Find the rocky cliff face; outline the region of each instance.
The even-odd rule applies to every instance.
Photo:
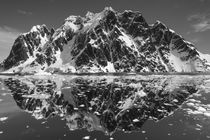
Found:
[[[39,26],[39,25],[33,27],[30,32],[20,35],[15,41],[11,51],[9,55],[5,60],[3,63],[5,69],[9,69],[12,67],[17,66],[29,59],[33,57],[35,58],[38,53],[41,52],[42,49],[49,39],[49,38],[51,34],[50,32],[45,25]]]
[[[191,72],[206,71],[209,69],[209,65],[207,64],[210,60],[203,58],[194,45],[189,42],[162,23],[158,21],[155,24],[149,25],[145,20],[141,13],[130,11],[125,11],[121,13],[115,11],[111,8],[106,8],[100,13],[93,14],[95,13],[88,12],[85,17],[75,16],[71,16],[64,20],[64,24],[56,30],[49,31],[45,25],[39,26],[34,26],[30,32],[20,35],[16,40],[8,57],[1,65],[4,71],[9,72],[35,73],[44,72],[127,72]]]

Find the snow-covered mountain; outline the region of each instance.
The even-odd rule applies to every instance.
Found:
[[[209,55],[204,55],[199,52],[192,43],[189,42],[159,21],[151,25],[147,23],[141,13],[128,10],[120,13],[109,7],[96,14],[88,12],[85,17],[75,16],[71,16],[66,19],[65,20],[62,26],[55,30],[53,29],[49,30],[45,25],[39,25],[35,26],[27,33],[21,34],[15,41],[9,56],[0,64],[1,68],[1,71],[8,72],[33,73],[48,72],[63,72],[67,73],[96,72],[205,72],[209,70],[209,64],[210,62]]]

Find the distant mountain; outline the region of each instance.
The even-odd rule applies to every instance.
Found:
[[[64,24],[56,30],[52,29],[50,30],[44,25],[39,25],[35,26],[27,33],[22,34],[16,39],[9,55],[0,65],[1,71],[8,72],[30,73],[61,72],[67,73],[96,72],[205,72],[210,70],[210,55],[205,55],[199,52],[192,43],[189,42],[159,21],[151,25],[148,24],[140,12],[136,12],[128,10],[121,13],[115,11],[109,7],[100,12],[95,14],[90,12],[89,11],[85,17],[75,16],[71,16],[64,20]]]

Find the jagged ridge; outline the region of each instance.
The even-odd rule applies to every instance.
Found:
[[[49,31],[45,25],[33,27],[30,32],[21,35],[16,39],[9,56],[1,65],[3,71],[10,72],[32,73],[45,72],[98,72],[195,72],[206,71],[210,68],[208,64],[210,60],[206,60],[201,53],[199,53],[193,44],[189,42],[159,21],[151,25],[148,24],[140,12],[135,12],[128,10],[121,13],[115,11],[111,8],[106,8],[100,13],[93,14],[95,13],[88,12],[85,17],[75,16],[71,16],[64,20],[64,24],[56,30]]]

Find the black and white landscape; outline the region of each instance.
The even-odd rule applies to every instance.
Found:
[[[128,4],[124,1],[117,1],[108,2],[91,0],[87,1],[48,0],[44,1],[22,0],[18,2],[13,0],[3,0],[0,4],[0,17],[4,19],[0,25],[0,140],[67,140],[71,139],[76,140],[155,140],[159,139],[176,140],[210,140],[210,53],[208,36],[210,36],[210,1],[204,0],[185,1],[159,0],[130,0]]]
[[[1,92],[0,113],[4,115],[0,117],[1,123],[1,135],[2,139],[52,139],[67,139],[71,138],[76,139],[126,139],[132,137],[132,139],[155,139],[158,137],[165,139],[201,139],[207,139],[210,137],[209,132],[210,106],[209,102],[210,80],[210,76],[188,76],[184,75],[170,76],[153,75],[149,76],[134,75],[110,76],[69,76],[56,75],[52,76],[41,76],[1,77]],[[12,135],[7,134],[12,133]]]
[[[118,12],[110,7],[106,7],[101,13],[94,13],[88,12],[85,17],[77,16],[70,16],[64,20],[64,24],[57,29],[48,29],[46,25],[36,25],[28,32],[22,34],[16,39],[8,57],[1,63],[1,68],[3,72],[8,73],[38,74],[49,73],[96,73],[101,72],[106,73],[135,72],[133,73],[146,72],[163,72],[208,72],[210,69],[210,55],[205,55],[198,51],[193,44],[187,41],[181,36],[161,22],[159,21],[153,24],[148,24],[142,14],[139,12],[128,10],[123,11],[125,12]]]

